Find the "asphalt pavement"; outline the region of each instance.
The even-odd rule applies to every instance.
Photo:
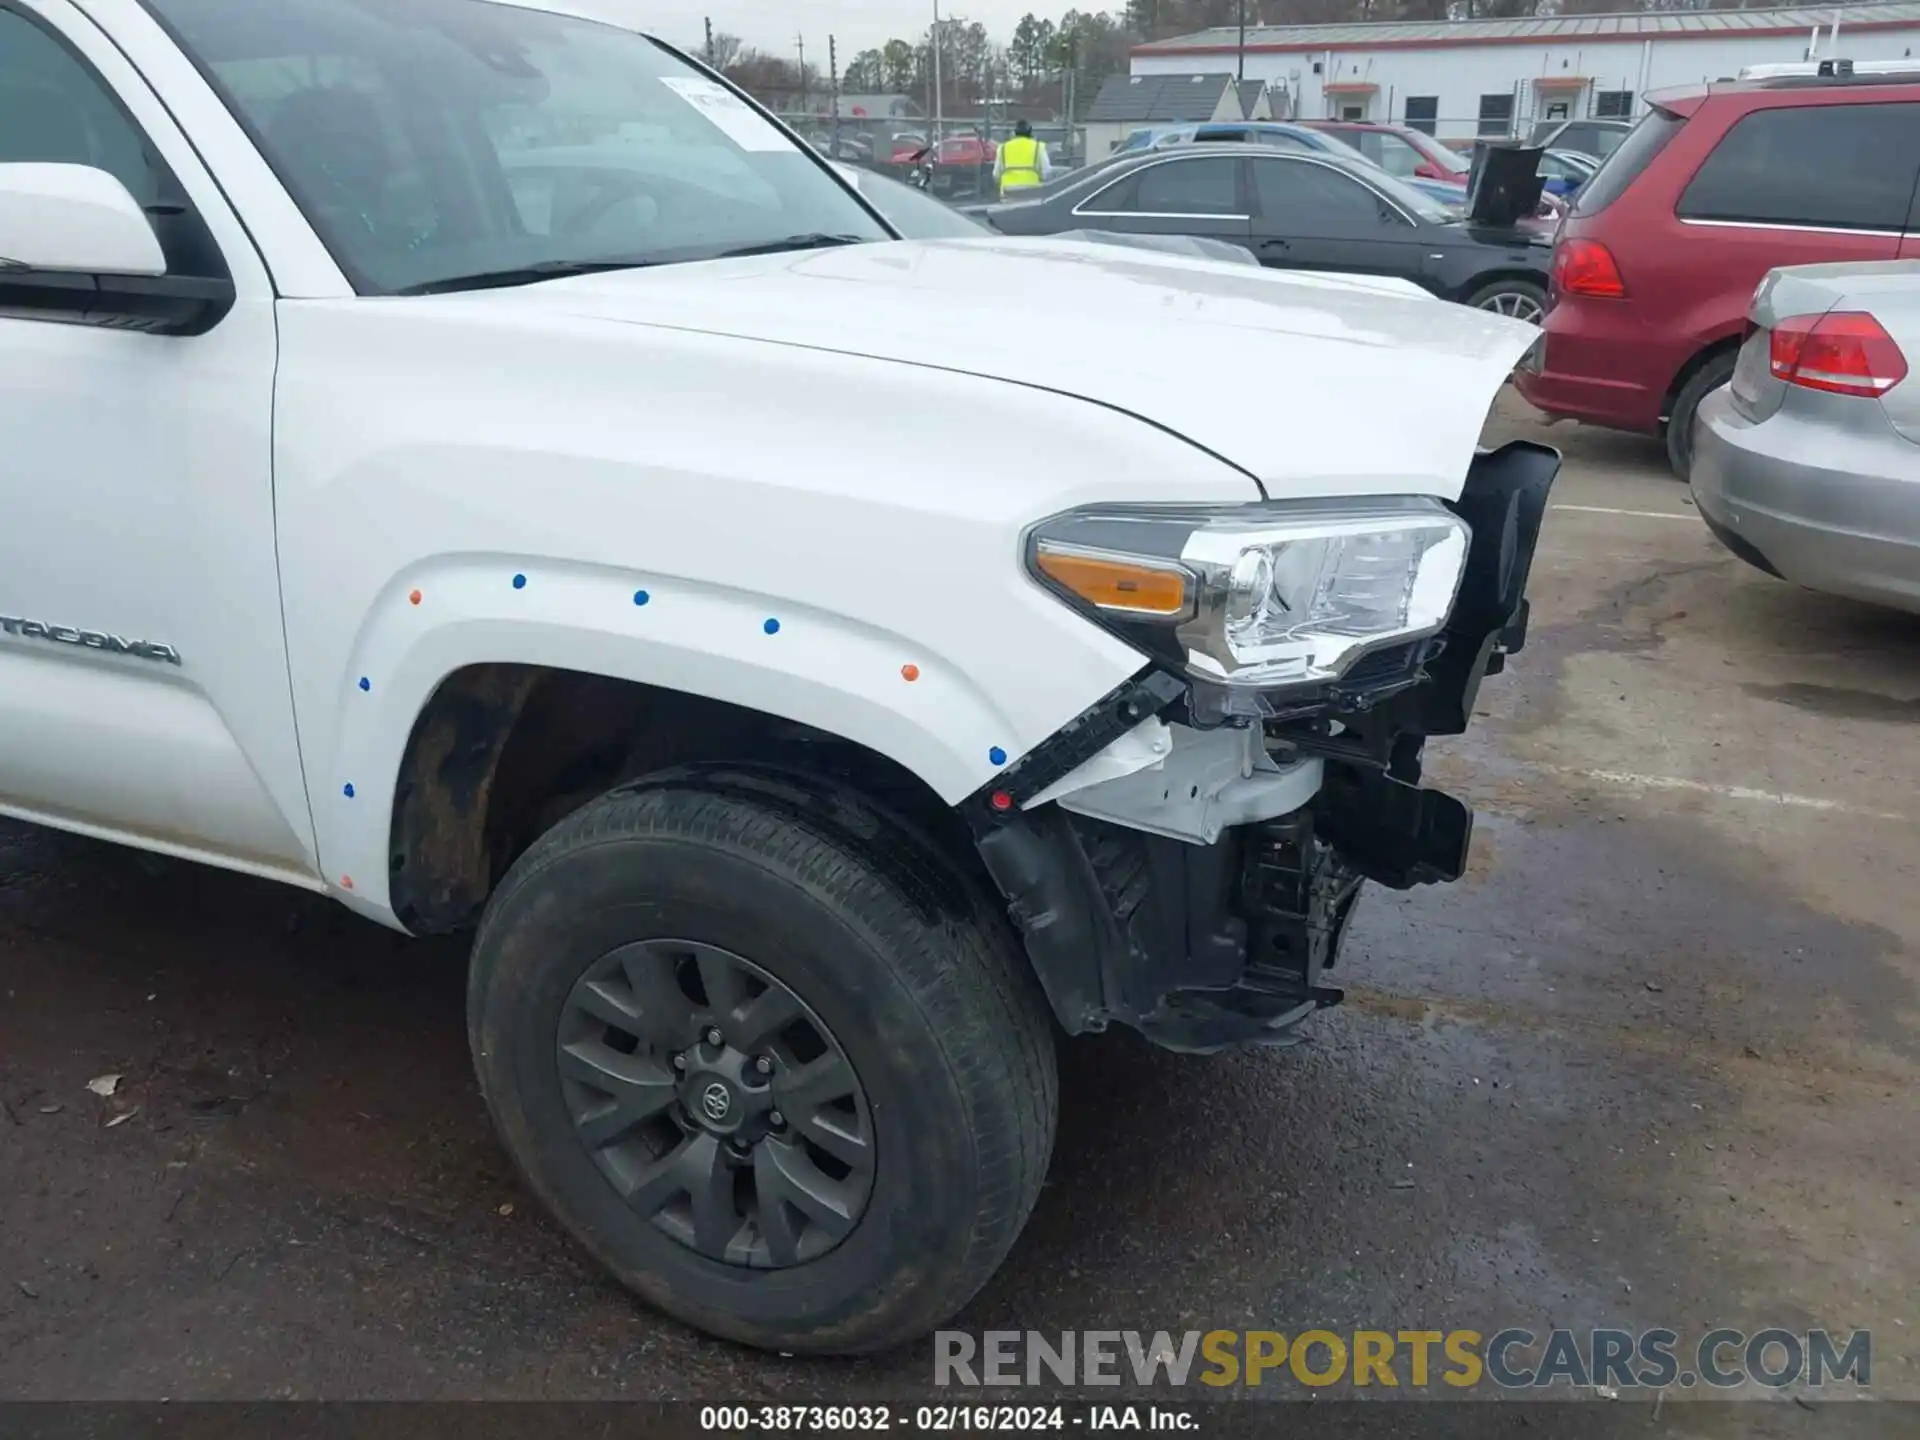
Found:
[[[1482,694],[1474,732],[1431,747],[1430,780],[1461,792],[1480,812],[1472,874],[1457,886],[1367,895],[1339,975],[1350,995],[1294,1050],[1179,1058],[1116,1035],[1066,1048],[1061,1135],[1046,1192],[1010,1263],[957,1324],[964,1329],[1476,1329],[1576,1327],[1872,1330],[1874,1392],[1920,1400],[1920,1131],[1912,1124],[1920,1055],[1920,621],[1806,593],[1747,569],[1711,542],[1652,442],[1534,421],[1509,398],[1492,433],[1545,438],[1567,454],[1535,573],[1532,643]],[[0,823],[0,1398],[908,1398],[930,1394],[931,1347],[859,1362],[784,1361],[709,1341],[646,1310],[608,1282],[521,1190],[491,1136],[465,1054],[461,947],[404,941],[297,892]],[[1672,1433],[1747,1433],[1752,1421],[1690,1415],[1677,1393],[1661,1420]]]

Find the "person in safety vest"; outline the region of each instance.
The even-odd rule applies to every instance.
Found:
[[[1023,118],[1016,124],[1016,135],[998,148],[994,173],[1003,200],[1022,189],[1038,186],[1051,177],[1052,167],[1046,146],[1033,137],[1031,123]]]

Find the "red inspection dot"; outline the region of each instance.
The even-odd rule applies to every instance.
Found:
[[[990,797],[990,802],[994,810],[1004,812],[1010,810],[1014,803],[1012,796],[1007,791],[994,791]]]
[[[910,683],[918,680],[920,676],[920,671],[917,665],[910,663],[901,666],[901,675],[904,680]]]
[[[347,876],[342,876],[341,883],[342,888],[351,891],[354,887],[354,883],[351,877]]]
[[[422,602],[423,597],[421,590],[415,589],[410,592],[409,599],[410,603],[415,606],[419,606]]]

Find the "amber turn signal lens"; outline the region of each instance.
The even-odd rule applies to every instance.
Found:
[[[1172,618],[1185,614],[1189,607],[1190,576],[1183,568],[1171,565],[1158,565],[1132,558],[1107,557],[1040,543],[1035,562],[1041,572],[1060,586],[1103,610],[1131,614]]]

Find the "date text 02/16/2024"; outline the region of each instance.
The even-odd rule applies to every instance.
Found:
[[[1198,1413],[1186,1408],[1128,1404],[1003,1406],[938,1404],[914,1406],[866,1405],[808,1405],[706,1406],[700,1410],[701,1431],[724,1433],[783,1431],[816,1433],[829,1432],[989,1433],[993,1432],[1143,1430],[1196,1432],[1200,1427]]]

